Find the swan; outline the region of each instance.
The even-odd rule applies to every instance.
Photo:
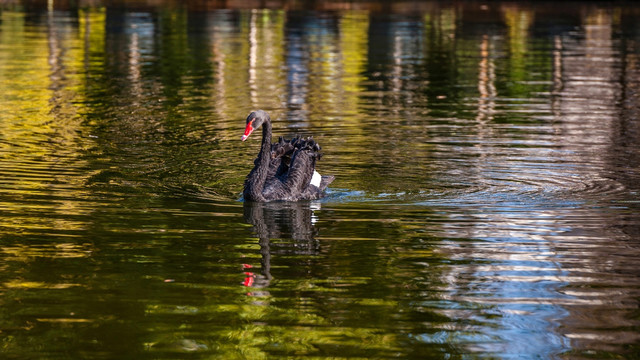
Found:
[[[321,176],[315,169],[316,160],[321,159],[320,146],[310,137],[306,138],[296,137],[290,140],[280,137],[278,142],[272,144],[272,124],[268,113],[262,110],[257,110],[250,113],[246,120],[246,128],[241,140],[245,141],[251,134],[255,130],[262,126],[262,142],[260,151],[252,169],[245,180],[243,194],[244,200],[258,202],[312,200],[324,197],[327,186],[334,180],[334,176]]]

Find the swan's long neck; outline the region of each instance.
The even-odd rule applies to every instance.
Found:
[[[259,200],[263,197],[262,193],[268,173],[271,155],[271,149],[272,127],[270,120],[265,120],[262,126],[262,140],[261,149],[255,164],[255,166],[249,175],[248,179],[250,187],[248,193],[244,197],[249,197],[253,200]]]
[[[258,162],[255,166],[264,170],[262,176],[262,185],[266,181],[267,171],[269,167],[271,151],[272,126],[270,120],[265,120],[262,126],[262,141],[261,148],[260,152],[258,156]]]
[[[272,128],[271,122],[269,120],[265,120],[262,126],[263,130],[262,131],[262,142],[260,156],[265,156],[267,160],[268,165],[271,150]]]

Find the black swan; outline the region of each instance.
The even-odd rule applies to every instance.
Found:
[[[321,176],[315,169],[315,163],[321,156],[320,147],[311,137],[305,138],[296,137],[290,140],[280,137],[277,143],[271,144],[272,132],[271,118],[264,110],[258,110],[251,113],[246,120],[246,128],[241,141],[245,141],[253,131],[261,126],[263,127],[263,135],[261,149],[254,163],[254,167],[245,179],[243,195],[246,201],[265,202],[278,200],[285,201],[311,200],[323,197],[327,186],[334,180],[334,176]]]

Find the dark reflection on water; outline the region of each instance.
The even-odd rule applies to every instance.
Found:
[[[257,203],[245,202],[244,207],[244,217],[247,222],[253,225],[255,233],[259,240],[261,259],[261,275],[256,284],[256,273],[247,273],[245,286],[266,287],[272,278],[271,271],[271,254],[281,255],[316,255],[320,245],[314,240],[314,236],[317,232],[313,224],[318,220],[313,211],[320,209],[320,203],[294,202],[285,202]],[[253,268],[251,264],[244,264],[245,269]],[[282,242],[272,243],[274,238]]]
[[[2,352],[9,358],[272,358],[276,357],[361,358],[634,358],[639,356],[640,242],[640,66],[638,6],[587,3],[510,3],[358,2],[268,3],[274,9],[252,9],[255,4],[199,2],[153,6],[139,2],[95,7],[54,2],[51,9],[37,2],[7,3],[0,13],[0,326]],[[239,142],[247,112],[259,106],[273,114],[276,135],[313,135],[325,148],[319,172],[337,175],[327,198],[317,202],[253,204],[239,202],[242,184],[258,149],[258,139]]]

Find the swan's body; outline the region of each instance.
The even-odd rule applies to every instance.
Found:
[[[334,180],[334,176],[321,176],[315,169],[315,162],[321,157],[320,146],[310,137],[305,139],[298,137],[288,140],[280,137],[278,142],[271,144],[272,130],[271,121],[269,115],[260,109],[248,115],[246,128],[242,140],[246,140],[253,131],[259,127],[263,126],[263,135],[261,149],[254,163],[254,167],[245,180],[243,195],[245,200],[263,202],[278,200],[287,201],[311,200],[323,197],[326,187]]]

